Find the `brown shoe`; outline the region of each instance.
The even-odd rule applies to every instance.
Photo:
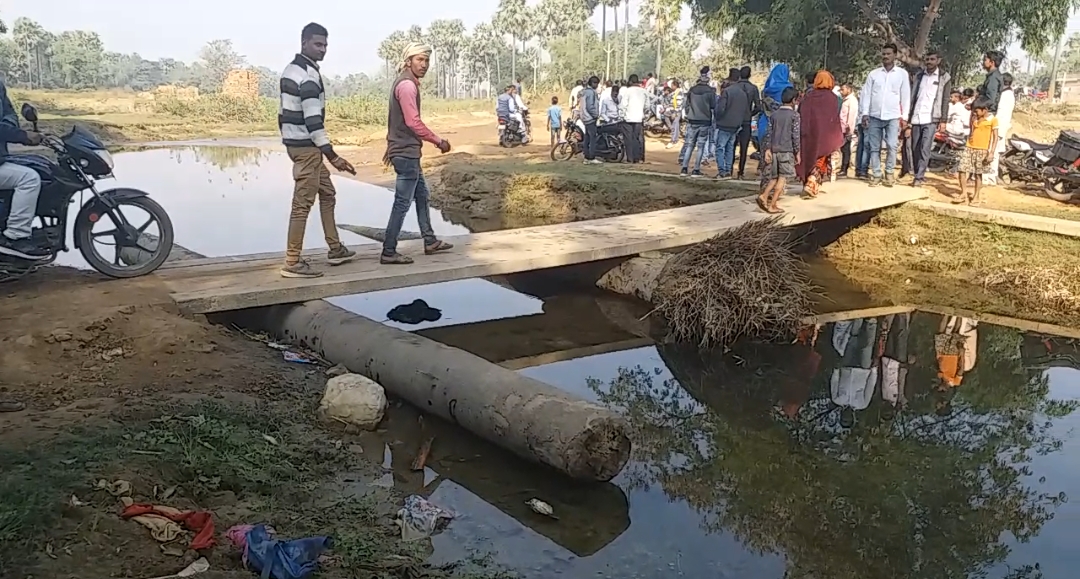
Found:
[[[427,255],[431,255],[448,251],[454,247],[453,245],[444,241],[438,240],[429,245],[425,245],[424,252]]]
[[[328,263],[332,266],[340,265],[351,261],[355,259],[357,255],[355,251],[351,250],[342,244],[338,246],[338,248],[329,250],[327,257]]]
[[[288,278],[293,278],[310,279],[322,277],[323,273],[313,269],[309,263],[305,259],[300,259],[296,264],[287,264],[280,269],[280,276]]]

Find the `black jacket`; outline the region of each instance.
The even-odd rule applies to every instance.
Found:
[[[717,99],[717,104],[714,113],[714,124],[716,128],[732,131],[739,129],[750,115],[752,106],[745,90],[739,85],[733,85],[724,90]]]
[[[948,118],[949,99],[952,88],[951,75],[946,71],[939,68],[939,82],[935,92],[935,101],[932,116],[932,123],[946,122]],[[913,122],[916,107],[921,89],[921,84],[926,74],[926,69],[920,69],[915,75],[912,82],[911,103],[908,122]]]
[[[8,143],[28,144],[26,132],[19,127],[19,118],[9,98],[4,84],[0,81],[0,164],[3,164],[4,160],[8,153]]]
[[[744,120],[744,124],[751,123],[753,117],[763,111],[760,93],[758,87],[748,80],[740,80],[737,86],[745,92],[750,106],[749,114]]]
[[[984,82],[978,89],[978,95],[982,97],[987,98],[990,102],[990,112],[996,113],[1000,99],[1003,86],[1002,74],[999,69],[995,69],[988,73]]]
[[[699,82],[690,88],[686,96],[685,109],[688,123],[696,125],[712,124],[713,120],[713,113],[716,103],[716,91],[707,82],[697,81]]]

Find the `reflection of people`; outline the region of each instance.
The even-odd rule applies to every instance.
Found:
[[[910,321],[910,312],[888,316],[888,329],[885,336],[884,350],[881,361],[882,385],[882,397],[890,406],[889,414],[892,415],[892,409],[902,409],[906,404],[906,381],[909,365],[914,363],[914,357],[908,353],[908,341]]]
[[[975,365],[977,353],[977,322],[969,318],[953,316],[943,316],[935,340],[935,351],[938,367],[939,390],[946,391],[961,385],[964,374],[971,371]]]
[[[855,420],[855,411],[864,410],[869,406],[877,383],[879,370],[874,355],[878,325],[876,318],[837,322],[833,329],[832,343],[835,350],[841,357],[840,365],[833,370],[830,383],[832,401],[841,408],[840,423],[845,428],[852,428]]]
[[[821,356],[815,348],[821,325],[811,325],[803,328],[795,339],[798,344],[795,355],[797,359],[792,372],[784,383],[781,394],[781,411],[788,419],[794,419],[803,405],[809,400],[813,379],[817,374],[821,360]]]

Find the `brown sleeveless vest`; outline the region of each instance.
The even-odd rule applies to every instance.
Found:
[[[410,72],[407,70],[402,72],[393,84],[390,95],[388,121],[387,140],[387,151],[384,159],[386,162],[395,157],[417,159],[421,158],[422,142],[406,124],[401,105],[396,96],[396,87],[402,82],[416,82]],[[417,107],[419,112],[420,102],[419,90],[417,96]]]

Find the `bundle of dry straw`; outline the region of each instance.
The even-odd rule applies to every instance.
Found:
[[[676,341],[694,343],[703,348],[729,345],[741,338],[765,340],[790,340],[806,317],[812,314],[813,286],[806,272],[806,265],[793,250],[796,243],[774,218],[750,222],[689,248],[670,260],[659,277],[653,300],[657,312],[667,319],[671,338]]]

